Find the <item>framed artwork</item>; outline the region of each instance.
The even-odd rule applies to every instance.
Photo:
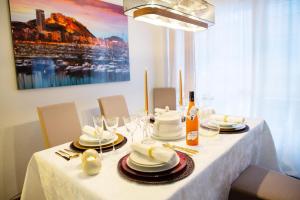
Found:
[[[128,22],[127,18],[123,13],[123,7],[99,0],[9,0],[11,20],[11,24],[14,52],[17,84],[19,90],[87,84],[126,81],[130,81],[130,75],[128,37]]]

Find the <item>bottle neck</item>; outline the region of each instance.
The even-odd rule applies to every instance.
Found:
[[[190,111],[190,110],[194,105],[195,107],[195,105],[194,101],[189,101],[188,111]]]

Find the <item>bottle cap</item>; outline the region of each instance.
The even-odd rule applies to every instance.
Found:
[[[190,91],[189,93],[189,97],[190,101],[194,101],[194,91]]]

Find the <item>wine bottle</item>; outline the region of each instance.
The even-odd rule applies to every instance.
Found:
[[[194,91],[190,91],[189,96],[189,105],[187,113],[186,122],[186,141],[187,145],[194,146],[198,145],[198,118],[197,113],[198,109],[195,107],[194,98]]]

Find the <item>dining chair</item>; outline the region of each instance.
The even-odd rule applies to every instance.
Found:
[[[67,102],[69,103],[64,103],[52,105],[49,105],[41,107],[37,107],[37,111],[40,123],[44,138],[46,148],[52,147],[58,145],[71,141],[78,138],[81,133],[81,128],[79,119],[77,113],[76,107],[74,102]]]
[[[239,177],[232,183],[229,195],[229,200],[241,200],[239,199],[248,200],[258,200],[262,199],[277,200],[300,200],[300,180],[281,174],[277,172],[265,169],[254,165],[250,165],[247,169],[243,171]]]
[[[176,110],[176,92],[175,88],[154,88],[153,91],[153,108],[164,108],[167,106],[168,106],[170,110]]]
[[[128,117],[129,115],[129,113],[126,101],[123,95],[116,95],[114,96],[102,97],[98,99],[100,110],[102,114],[105,118],[115,117],[119,117],[120,118],[119,123],[120,126],[124,125],[122,118],[123,117]]]

